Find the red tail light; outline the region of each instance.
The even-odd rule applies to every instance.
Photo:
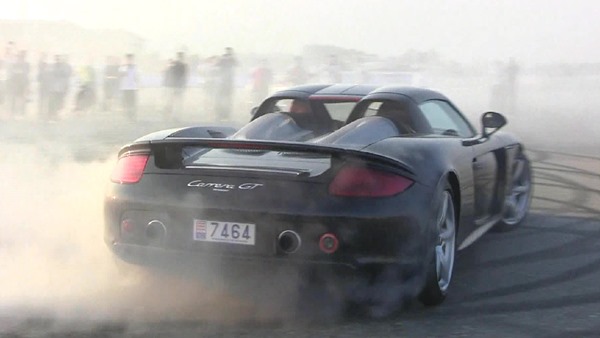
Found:
[[[111,181],[118,183],[137,183],[141,178],[147,162],[149,155],[147,154],[136,154],[134,155],[124,156],[119,159],[115,169],[112,173],[111,177]]]
[[[329,186],[329,193],[332,195],[354,197],[383,197],[395,195],[404,191],[413,184],[413,181],[403,176],[374,169],[358,167],[345,167],[339,171]]]

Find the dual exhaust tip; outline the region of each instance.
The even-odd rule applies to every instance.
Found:
[[[277,245],[280,250],[284,253],[288,254],[292,254],[298,251],[302,244],[301,236],[296,232],[292,230],[285,230],[278,235],[277,241]],[[324,233],[319,239],[319,247],[321,251],[327,254],[331,254],[337,251],[339,247],[339,240],[334,234],[330,233]]]
[[[301,239],[298,233],[292,230],[285,230],[279,234],[277,241],[278,248],[283,252],[287,254],[291,254],[297,252],[300,247],[302,243]]]
[[[145,230],[145,234],[147,239],[152,243],[157,244],[161,244],[164,240],[166,236],[167,229],[164,223],[158,220],[152,220],[146,225]]]

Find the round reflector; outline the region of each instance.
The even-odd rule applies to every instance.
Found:
[[[326,233],[321,236],[319,242],[319,246],[321,250],[322,251],[327,254],[331,254],[338,250],[339,245],[339,241],[335,235],[331,233]]]

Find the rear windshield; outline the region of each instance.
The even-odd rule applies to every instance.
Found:
[[[326,109],[333,120],[336,120],[341,122],[345,122],[356,104],[356,102],[332,102],[330,103],[324,103]]]
[[[326,129],[331,129],[335,130],[344,125],[356,104],[358,99],[351,97],[343,99],[328,99],[319,97],[308,100],[294,98],[283,98],[272,101],[270,107],[266,108],[268,113],[279,112],[286,112],[303,115],[311,115]],[[332,120],[333,124],[329,126]]]

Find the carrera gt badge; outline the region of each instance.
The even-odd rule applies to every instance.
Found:
[[[252,190],[261,186],[264,184],[250,182],[237,185],[232,184],[209,182],[204,182],[201,180],[195,180],[188,183],[187,186],[190,187],[205,188],[220,192],[228,192],[232,190]]]

